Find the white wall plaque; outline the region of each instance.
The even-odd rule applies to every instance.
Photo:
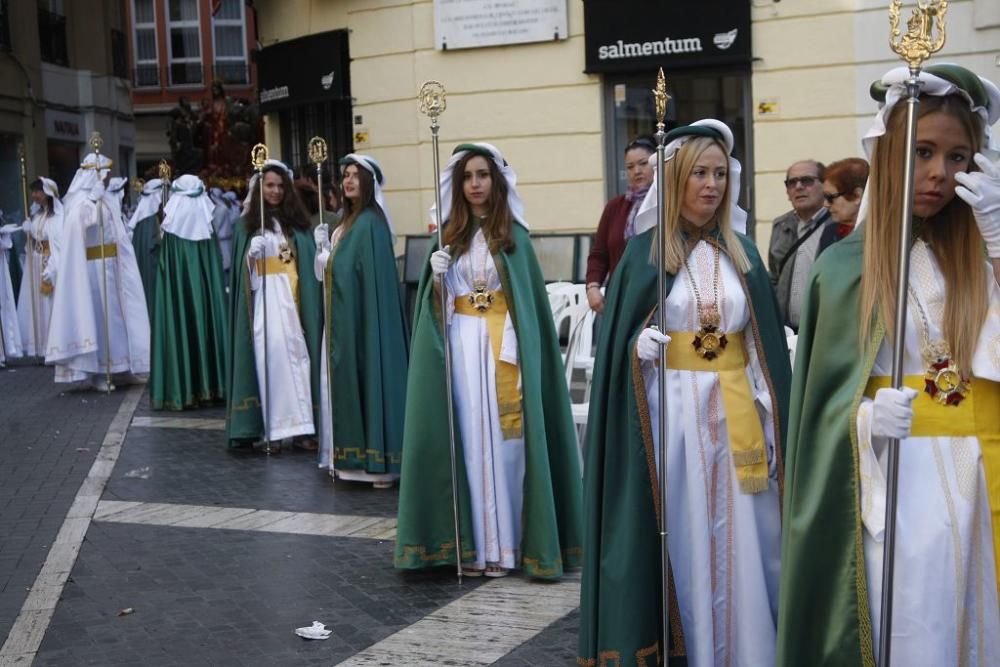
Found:
[[[434,0],[435,46],[440,50],[470,48],[565,39],[568,37],[567,15],[567,0]]]

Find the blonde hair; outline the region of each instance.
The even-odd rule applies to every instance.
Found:
[[[676,274],[683,265],[689,250],[681,234],[681,212],[687,182],[699,158],[709,147],[716,146],[728,157],[728,151],[723,143],[717,139],[699,136],[691,138],[678,151],[674,159],[666,163],[664,168],[665,198],[665,224],[664,263],[667,273]],[[740,273],[746,273],[750,268],[750,262],[736,233],[732,228],[730,211],[732,191],[731,183],[732,173],[728,173],[726,186],[715,217],[727,252]],[[650,260],[655,261],[657,242],[654,241]]]
[[[874,318],[880,316],[886,327],[887,339],[891,345],[894,333],[896,288],[899,265],[900,222],[902,215],[899,173],[905,157],[906,104],[900,104],[890,113],[886,133],[877,139],[873,149],[869,184],[870,208],[864,224],[864,250],[861,286],[859,332],[864,349],[868,349]],[[920,233],[940,266],[945,282],[945,301],[942,329],[952,357],[966,377],[971,374],[971,363],[977,341],[988,310],[988,275],[985,263],[982,238],[969,207],[956,196],[937,214],[921,223]],[[955,95],[942,97],[922,95],[918,109],[918,119],[934,113],[949,113],[963,125],[974,151],[978,150],[982,131],[982,120],[970,110],[968,102]]]

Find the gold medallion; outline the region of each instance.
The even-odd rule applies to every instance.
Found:
[[[472,293],[469,294],[468,299],[469,303],[479,312],[484,312],[492,306],[494,299],[493,292],[484,286],[476,285]]]
[[[285,240],[279,246],[279,258],[283,263],[288,264],[292,262],[294,258],[292,251],[289,245]]]
[[[699,355],[706,360],[712,360],[718,357],[724,350],[728,344],[728,340],[725,333],[720,332],[714,325],[703,325],[694,338],[692,344]]]
[[[925,392],[942,405],[949,405],[956,406],[966,397],[970,390],[968,383],[962,376],[956,364],[950,358],[945,357],[930,365],[925,375]]]

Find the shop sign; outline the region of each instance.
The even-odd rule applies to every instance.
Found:
[[[83,140],[83,119],[79,114],[52,109],[45,109],[45,117],[47,136],[53,139],[78,142]]]
[[[472,48],[567,39],[568,35],[567,0],[434,0],[435,47],[440,50]]]
[[[267,114],[283,108],[329,100],[342,99],[350,97],[349,77],[348,30],[335,30],[286,41],[263,49],[258,54],[257,58],[259,99],[262,111]]]
[[[672,1],[630,0],[584,0],[586,73],[640,71],[661,66],[665,68],[722,65],[749,63],[751,59],[751,26],[750,3],[725,0]]]

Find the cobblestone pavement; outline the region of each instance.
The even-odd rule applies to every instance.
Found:
[[[333,480],[316,466],[315,454],[293,450],[269,457],[244,449],[227,449],[219,425],[224,415],[219,407],[180,413],[150,412],[144,395],[35,658],[34,665],[423,665],[570,665],[575,663],[578,578],[554,584],[528,583],[516,576],[498,580],[468,579],[459,587],[451,569],[402,573],[391,568],[397,491],[373,490],[370,485]],[[90,392],[60,396],[51,383],[51,369],[20,368],[0,374],[0,502],[3,508],[0,538],[0,625],[7,634],[51,542],[92,462],[121,399],[117,392],[109,397]],[[516,638],[504,615],[519,615],[520,605],[530,605],[539,627],[522,628]],[[334,632],[327,641],[305,641],[292,633],[315,620]]]

